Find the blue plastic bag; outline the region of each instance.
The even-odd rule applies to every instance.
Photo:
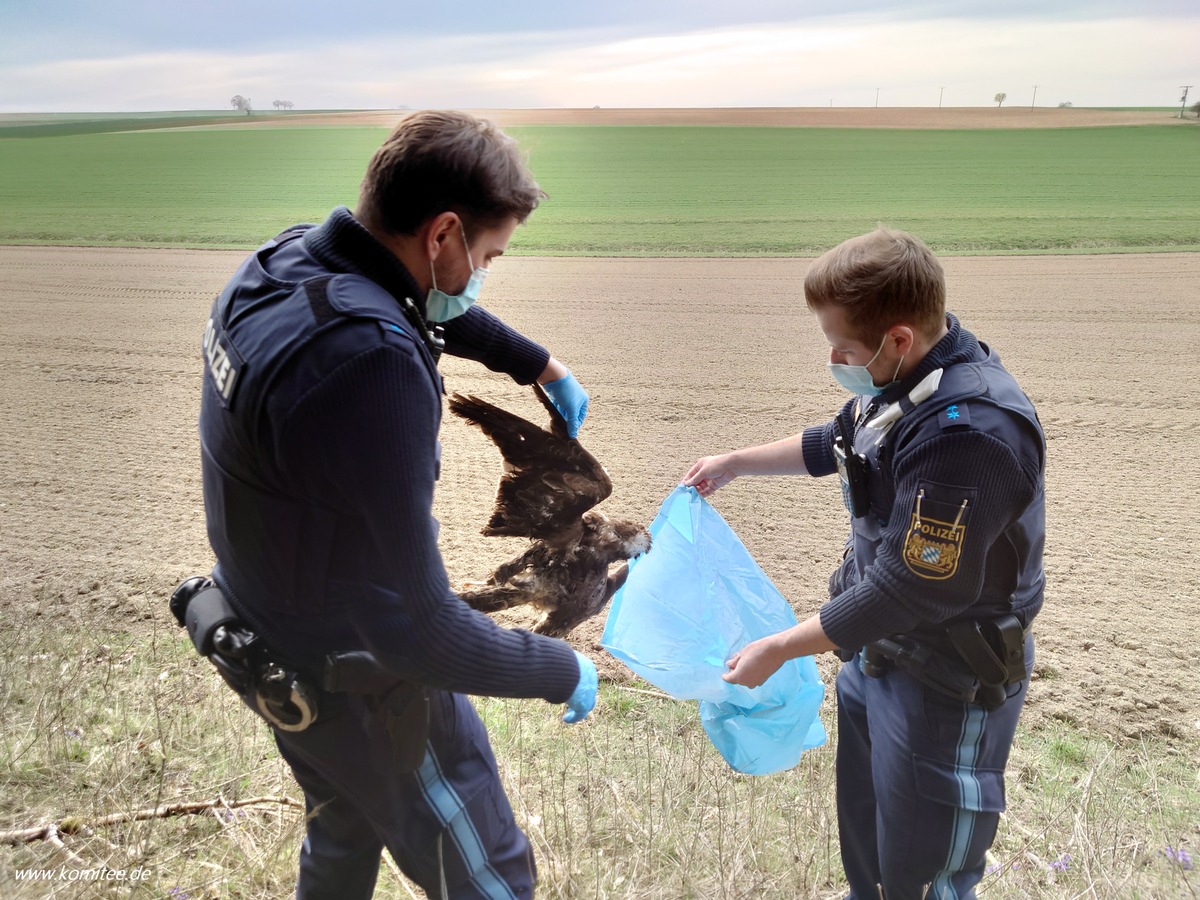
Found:
[[[600,644],[637,674],[677,699],[699,699],[702,725],[714,745],[736,772],[759,775],[782,771],[797,765],[804,750],[823,745],[827,736],[818,715],[825,691],[812,657],[790,660],[762,686],[752,689],[722,681],[726,661],[749,642],[792,627],[797,621],[790,607],[717,511],[693,489],[679,486],[666,498],[649,530],[653,538],[650,552],[630,562],[628,580],[613,598]]]

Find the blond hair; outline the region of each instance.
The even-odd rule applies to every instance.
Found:
[[[885,330],[897,323],[905,323],[928,336],[936,335],[945,322],[945,284],[942,266],[927,245],[911,234],[881,226],[876,230],[845,241],[819,257],[807,273],[804,284],[806,304],[813,310],[836,306],[842,308],[847,325],[858,339],[869,343],[880,339]]]

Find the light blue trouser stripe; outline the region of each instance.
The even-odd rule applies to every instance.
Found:
[[[968,705],[956,751],[956,776],[959,783],[960,803],[955,812],[952,828],[951,841],[945,869],[938,873],[931,885],[931,894],[939,900],[957,900],[958,895],[950,877],[966,865],[976,818],[975,810],[979,809],[981,804],[981,788],[974,772],[987,715],[986,711],[978,706]]]
[[[486,851],[465,806],[452,786],[445,778],[431,743],[430,743],[418,774],[425,800],[447,829],[468,869],[472,874],[472,881],[483,896],[500,900],[517,900],[511,889],[498,874],[488,860]]]

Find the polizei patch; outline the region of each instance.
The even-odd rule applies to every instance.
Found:
[[[956,573],[966,533],[966,518],[969,502],[968,498],[960,496],[958,503],[951,505],[944,499],[938,500],[932,497],[925,486],[919,490],[912,511],[908,533],[904,543],[903,558],[908,569],[920,577],[932,580],[950,579]]]
[[[231,405],[233,396],[243,364],[240,356],[216,321],[210,317],[205,330],[203,348],[207,374],[211,378],[223,405],[228,409]]]

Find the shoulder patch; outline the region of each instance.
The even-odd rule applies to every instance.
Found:
[[[922,482],[918,490],[910,516],[910,521],[903,547],[903,559],[906,566],[913,574],[928,580],[946,580],[955,576],[967,534],[971,503],[975,495],[975,490]]]
[[[205,363],[206,373],[212,380],[222,404],[227,409],[232,406],[234,393],[244,368],[244,363],[237,350],[215,318],[210,318],[206,327],[202,346]]]
[[[957,427],[967,427],[971,426],[969,407],[965,402],[949,404],[938,413],[939,426],[944,430]]]

